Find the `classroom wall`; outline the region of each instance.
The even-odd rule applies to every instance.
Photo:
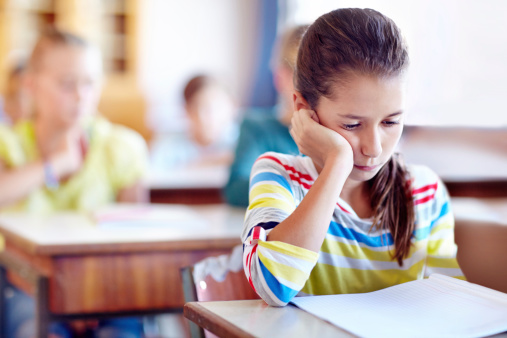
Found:
[[[186,81],[197,72],[205,72],[218,76],[222,81],[227,83],[230,90],[241,102],[249,91],[253,60],[253,51],[256,41],[256,28],[258,12],[258,1],[216,0],[190,0],[177,2],[161,0],[144,0],[141,5],[139,16],[139,70],[141,89],[146,99],[148,124],[156,132],[172,131],[184,128],[181,91]]]

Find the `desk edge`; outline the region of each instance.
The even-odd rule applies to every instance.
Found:
[[[184,304],[184,316],[204,329],[209,331],[219,336],[236,337],[240,338],[247,337],[249,338],[254,336],[232,324],[226,320],[200,305],[199,302],[192,302]],[[201,315],[207,316],[204,319]]]

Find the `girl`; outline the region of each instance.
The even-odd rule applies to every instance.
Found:
[[[408,63],[407,49],[399,30],[392,20],[372,9],[338,9],[322,16],[309,27],[300,44],[295,72],[294,114],[291,133],[300,150],[307,157],[268,153],[259,157],[252,169],[250,185],[250,201],[242,237],[244,244],[244,270],[251,285],[269,305],[284,306],[295,296],[369,292],[424,277],[433,272],[463,277],[455,259],[456,251],[453,234],[454,224],[445,187],[436,175],[426,167],[404,166],[393,152],[403,130],[403,82]]]

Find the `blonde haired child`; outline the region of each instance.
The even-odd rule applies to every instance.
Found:
[[[147,149],[144,140],[132,130],[112,124],[97,114],[97,105],[100,93],[102,73],[100,52],[78,36],[54,29],[45,32],[36,43],[26,71],[26,80],[27,91],[33,105],[32,120],[22,121],[10,127],[0,125],[0,210],[45,213],[62,210],[76,210],[87,211],[115,201],[138,202],[147,200],[142,182],[147,160]],[[7,336],[17,336],[30,331],[34,308],[32,299],[12,287],[14,296],[7,300]],[[68,334],[60,325],[52,328],[51,334],[64,336]]]

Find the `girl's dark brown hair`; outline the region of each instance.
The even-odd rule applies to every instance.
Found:
[[[407,48],[400,31],[392,20],[380,13],[371,9],[348,8],[335,10],[320,17],[309,27],[302,39],[298,54],[294,78],[295,88],[304,98],[313,110],[315,109],[321,96],[332,98],[334,88],[344,85],[352,75],[374,76],[380,78],[387,79],[399,76],[406,70],[409,62]],[[414,206],[407,172],[397,155],[393,155],[374,178],[369,182],[371,191],[371,206],[375,215],[372,227],[379,226],[385,230],[389,230],[394,240],[395,249],[392,255],[401,267],[404,258],[409,255],[415,223]]]

